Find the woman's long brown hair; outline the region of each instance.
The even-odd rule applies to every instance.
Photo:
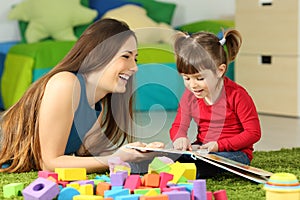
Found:
[[[67,55],[63,58],[61,62],[48,73],[32,84],[19,101],[5,112],[2,117],[1,122],[0,167],[5,163],[10,163],[9,168],[0,169],[0,172],[26,172],[32,170],[41,170],[41,160],[42,162],[39,134],[39,114],[41,102],[43,97],[46,85],[51,77],[59,72],[66,71],[77,73],[81,68],[82,63],[92,50],[104,41],[115,35],[122,33],[122,37],[115,37],[110,43],[108,48],[98,52],[100,57],[102,55],[104,59],[100,65],[94,65],[95,67],[104,66],[113,58],[121,47],[129,37],[135,35],[124,22],[111,19],[103,19],[97,21],[90,26],[86,30],[78,40]],[[103,132],[110,141],[118,146],[122,145],[126,140],[130,143],[133,139],[133,135],[129,134],[128,130],[133,130],[127,127],[132,125],[131,123],[132,115],[132,80],[127,85],[127,89],[125,94],[114,94],[114,102],[112,105],[112,94],[108,94],[102,101],[106,113],[101,121],[104,128]],[[82,72],[86,72],[94,70],[93,68],[86,67]],[[125,125],[126,127],[118,127],[119,123]],[[113,113],[113,109],[119,111]],[[118,106],[118,108],[113,108],[113,106]],[[123,120],[119,122],[116,120]]]

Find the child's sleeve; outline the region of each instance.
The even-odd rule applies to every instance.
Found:
[[[185,91],[180,101],[176,116],[172,125],[169,132],[171,140],[174,141],[178,138],[183,137],[187,137],[187,133],[190,125],[191,118],[192,118],[190,113],[190,96],[188,91]]]

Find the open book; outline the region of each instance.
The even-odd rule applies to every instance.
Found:
[[[183,151],[171,149],[152,148],[144,147],[139,147],[127,145],[127,148],[130,148],[135,149],[139,151],[146,152],[152,151],[164,153],[167,157],[167,154],[172,154],[189,155],[195,160],[199,159],[206,162],[235,174],[253,181],[259,183],[265,183],[267,182],[269,178],[273,173],[264,170],[259,168],[257,168],[237,162],[217,155],[215,154],[210,154],[206,151],[201,150],[195,151]]]

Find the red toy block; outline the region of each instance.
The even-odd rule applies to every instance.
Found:
[[[98,183],[98,184],[96,188],[96,195],[104,196],[104,191],[112,189],[111,188],[111,184],[110,184],[106,182],[102,182]]]
[[[213,200],[213,193],[211,191],[208,191],[206,192],[207,200]]]
[[[140,175],[131,175],[127,177],[125,181],[124,188],[130,189],[131,193],[135,190],[133,189],[136,189],[141,186],[141,180]]]
[[[168,182],[172,180],[174,176],[174,175],[169,173],[163,172],[162,172],[158,175],[160,175],[160,181],[159,186],[161,189],[166,187]]]
[[[145,174],[142,179],[142,182],[144,182],[144,186],[149,187],[159,187],[160,181],[160,175],[158,174]]]
[[[228,200],[227,197],[226,190],[219,190],[213,193],[215,200]]]
[[[46,178],[51,177],[53,177],[56,181],[57,184],[58,180],[58,174],[54,172],[44,171],[39,171],[38,173],[38,177]]]

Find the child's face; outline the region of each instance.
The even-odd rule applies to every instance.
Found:
[[[206,98],[211,99],[212,97],[218,82],[218,78],[216,74],[215,74],[210,70],[204,70],[200,72],[202,73],[190,74],[181,74],[183,78],[184,82],[186,88],[192,92],[197,98]]]

